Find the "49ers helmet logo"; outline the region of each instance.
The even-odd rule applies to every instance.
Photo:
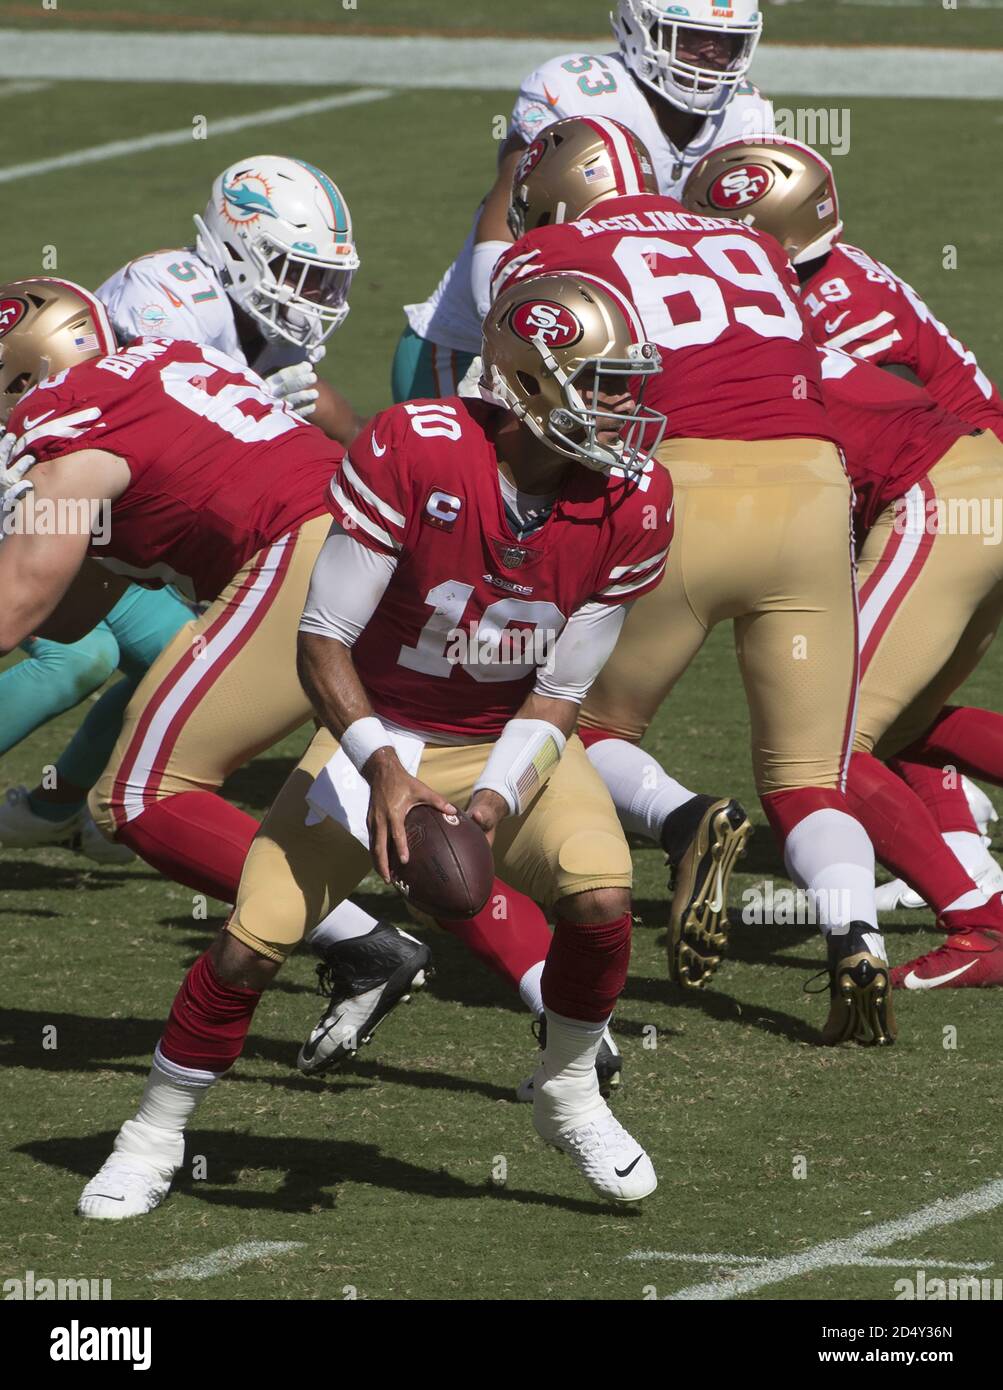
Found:
[[[24,315],[28,307],[24,300],[17,298],[5,298],[0,300],[0,338],[8,332],[17,324]]]
[[[563,348],[571,346],[583,336],[584,328],[574,313],[559,303],[547,300],[530,300],[519,304],[512,312],[510,322],[513,331],[525,341],[531,342],[541,336],[548,347]]]
[[[544,139],[538,137],[530,146],[523,156],[517,168],[514,182],[518,183],[525,179],[539,163],[545,153],[546,143]]]
[[[723,209],[740,208],[759,201],[773,187],[774,175],[769,168],[756,164],[745,164],[730,169],[715,180],[709,189],[708,198],[712,206]]]

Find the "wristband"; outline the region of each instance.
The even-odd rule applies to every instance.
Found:
[[[506,801],[510,814],[521,814],[544,784],[562,756],[566,742],[564,734],[549,721],[517,718],[508,721],[493,748],[473,791],[492,790]]]
[[[393,747],[392,741],[378,718],[374,716],[359,718],[346,728],[339,741],[342,749],[349,760],[360,774],[371,756],[381,747]]]

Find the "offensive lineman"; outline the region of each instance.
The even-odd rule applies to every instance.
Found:
[[[828,946],[831,1004],[823,1041],[887,1045],[895,1039],[888,966],[875,917],[873,847],[844,795],[856,696],[856,608],[850,546],[850,486],[824,409],[817,354],[801,314],[795,272],[774,239],[728,221],[689,213],[673,199],[650,195],[638,186],[645,152],[636,135],[611,121],[568,121],[548,129],[528,151],[516,174],[512,208],[528,230],[498,263],[495,290],[572,267],[607,279],[629,297],[664,363],[651,395],[669,422],[657,457],[673,474],[680,539],[664,585],[631,613],[623,637],[650,653],[628,679],[599,685],[582,711],[583,741],[599,744],[594,759],[608,785],[615,786],[600,758],[611,731],[646,770],[652,760],[635,746],[652,714],[695,656],[713,625],[731,619],[749,707],[754,771],[760,796],[793,880],[829,906],[822,923]],[[583,125],[594,132],[631,195],[606,197],[594,206],[582,152],[563,134]],[[693,796],[675,784],[680,803]]]
[[[734,219],[775,236],[787,252],[798,274],[809,328],[818,346],[839,349],[923,386],[943,410],[1003,440],[1003,400],[968,348],[937,318],[913,288],[880,261],[845,241],[833,169],[818,153],[796,141],[772,136],[734,141],[711,152],[692,171],[680,200],[693,211]],[[920,745],[888,761],[897,776],[875,761],[869,765],[859,806],[885,818],[867,825],[879,857],[901,876],[878,890],[879,909],[930,904],[939,914],[951,899],[943,895],[959,880],[955,859],[986,895],[1003,890],[1003,871],[988,850],[959,778],[945,776],[928,746]],[[945,711],[937,722],[936,743],[952,768],[990,758],[985,771],[990,781],[1003,775],[1003,751],[991,711],[957,708]],[[940,844],[921,830],[932,814],[943,840]],[[929,809],[920,815],[914,799],[901,796],[901,779]]]
[[[677,195],[692,167],[716,144],[752,132],[773,129],[772,107],[746,79],[763,25],[757,0],[692,0],[684,7],[661,0],[619,0],[611,17],[619,51],[600,55],[564,54],[548,61],[524,79],[513,110],[507,138],[500,152],[496,180],[479,209],[463,248],[427,301],[404,308],[408,322],[396,350],[392,373],[393,398],[398,401],[453,392],[481,347],[481,323],[491,300],[491,270],[512,239],[507,220],[513,172],[526,149],[554,120],[573,116],[611,118],[636,131],[647,148],[660,193]]]

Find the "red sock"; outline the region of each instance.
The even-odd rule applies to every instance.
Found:
[[[535,902],[496,879],[486,906],[477,916],[465,921],[438,921],[439,926],[462,941],[474,955],[516,990],[528,969],[546,959],[552,939],[546,916]]]
[[[941,767],[950,766],[968,776],[1003,786],[1003,714],[971,707],[948,707],[944,708],[929,729],[908,748],[901,751],[901,757]]]
[[[979,833],[959,777],[956,773],[945,774],[945,770],[900,758],[888,760],[888,765],[916,794],[926,806],[941,833],[960,831],[975,834]]]
[[[941,837],[939,828],[928,810],[911,789],[886,766],[870,754],[855,751],[850,764],[847,793],[849,804],[869,834],[877,856],[886,867],[920,893],[939,916],[948,905],[977,888]]]
[[[626,982],[631,946],[631,916],[629,912],[614,921],[598,925],[580,925],[567,922],[557,916],[552,940],[542,977],[542,992],[546,1008],[566,1018],[597,1023],[605,1021],[611,1014]]]
[[[207,951],[191,967],[175,998],[160,1045],[161,1055],[178,1065],[219,1074],[231,1067],[241,1053],[251,1021],[262,991],[235,988],[220,982]]]
[[[235,902],[244,861],[260,823],[216,794],[207,792],[185,792],[154,803],[120,829],[116,838],[171,880],[228,903]]]

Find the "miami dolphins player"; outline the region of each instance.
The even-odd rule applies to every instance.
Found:
[[[264,155],[232,163],[215,181],[204,214],[195,216],[195,247],[155,252],[132,260],[97,289],[121,344],[137,336],[175,337],[214,347],[264,376],[272,393],[347,447],[364,423],[344,397],[316,376],[315,367],[326,353],[325,341],[348,317],[348,291],[359,263],[348,205],[327,174],[302,160]]]
[[[676,197],[696,163],[720,143],[759,131],[769,134],[774,128],[772,107],[746,79],[762,27],[758,0],[689,0],[679,4],[660,0],[619,0],[611,16],[619,51],[602,54],[567,53],[545,62],[522,82],[499,159],[496,181],[475,215],[473,226],[457,258],[427,301],[404,307],[408,322],[397,346],[391,373],[394,401],[452,395],[480,348],[482,320],[490,302],[491,271],[512,239],[507,223],[513,172],[526,149],[547,126],[563,117],[608,117],[635,131],[651,154],[659,192]]]

